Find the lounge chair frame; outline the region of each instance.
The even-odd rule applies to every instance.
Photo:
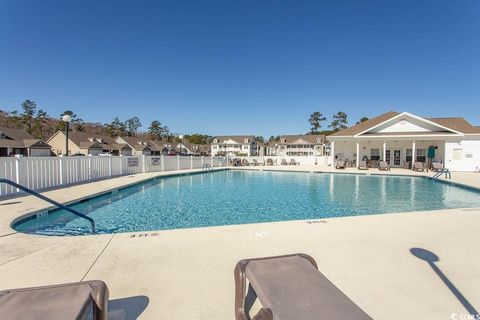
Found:
[[[246,272],[246,268],[249,262],[253,261],[264,260],[269,260],[277,258],[281,258],[293,256],[299,256],[307,259],[318,271],[318,267],[315,261],[311,256],[300,253],[295,254],[283,255],[278,256],[249,259],[245,259],[238,262],[235,268],[234,274],[235,282],[235,320],[273,320],[273,315],[272,311],[268,308],[261,308],[257,314],[251,318],[247,313],[245,309],[245,298],[247,294],[248,285],[247,284]]]

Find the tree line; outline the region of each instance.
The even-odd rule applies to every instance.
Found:
[[[148,127],[146,131],[141,131],[142,125],[140,118],[136,116],[123,121],[116,117],[109,123],[104,123],[106,124],[86,122],[81,118],[72,110],[66,110],[60,114],[58,118],[48,115],[44,109],[38,107],[34,101],[28,99],[21,103],[20,110],[6,111],[0,111],[0,126],[23,129],[35,138],[46,140],[58,130],[62,131],[66,131],[66,123],[61,119],[66,115],[70,116],[70,130],[77,132],[87,132],[107,135],[113,138],[120,136],[128,136],[146,138],[154,140],[166,140],[172,142],[179,139],[175,135],[171,133],[169,127],[157,120],[153,120]],[[185,135],[184,138],[191,143],[200,144],[206,144],[211,142],[212,137],[204,134],[195,133],[197,134]]]

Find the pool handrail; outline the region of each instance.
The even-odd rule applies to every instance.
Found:
[[[96,230],[95,229],[95,222],[92,218],[69,207],[60,203],[41,194],[37,192],[15,182],[4,178],[0,178],[0,183],[4,183],[12,186],[24,192],[34,196],[52,204],[56,206],[61,209],[65,210],[90,222],[92,234],[94,234]]]

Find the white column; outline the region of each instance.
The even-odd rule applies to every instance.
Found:
[[[413,166],[415,162],[416,154],[416,144],[415,139],[412,143],[412,161],[411,166],[413,170]]]
[[[332,159],[331,162],[332,167],[335,167],[335,143],[336,142],[332,141],[330,146],[331,158]]]
[[[357,168],[358,168],[360,160],[360,146],[358,141],[356,144],[356,164]]]
[[[382,160],[385,161],[387,161],[386,156],[386,143],[384,140],[383,145],[383,156]]]

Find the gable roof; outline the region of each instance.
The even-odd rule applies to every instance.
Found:
[[[69,140],[81,148],[98,148],[98,146],[92,146],[95,142],[105,150],[113,151],[114,150],[131,150],[131,147],[126,144],[117,143],[115,140],[107,135],[103,135],[95,133],[75,132],[69,132],[68,134]],[[66,135],[63,131],[57,131],[49,140],[58,134]],[[93,139],[93,141],[90,140]]]
[[[278,144],[292,144],[299,140],[303,140],[309,143],[314,144],[322,144],[325,138],[325,135],[316,135],[308,134],[306,135],[284,135],[280,136],[280,141],[275,142]],[[322,142],[317,142],[317,138],[322,140]]]
[[[129,146],[138,151],[142,151],[148,148],[152,151],[160,151],[163,149],[153,141],[148,139],[141,138],[135,137],[121,136],[123,137],[119,137],[118,136],[117,141],[119,138],[126,142]]]
[[[241,144],[245,143],[245,139],[250,139],[251,141],[255,140],[255,136],[251,135],[234,135],[230,136],[218,136],[213,139],[217,139],[219,141],[217,144],[223,143],[224,141],[231,140],[236,142],[237,143]]]
[[[40,148],[49,149],[52,147],[41,139],[37,139],[32,136],[22,129],[12,128],[0,127],[0,131],[5,135],[6,138],[0,139],[0,147],[23,148]]]
[[[383,114],[348,128],[337,132],[328,136],[353,136],[369,129],[386,121],[387,121],[400,114],[399,112],[390,111]]]
[[[360,134],[369,130],[402,114],[394,111],[390,111],[388,112],[376,117],[333,134],[329,136],[335,137],[346,136],[354,136]],[[468,134],[480,133],[480,130],[461,117],[433,118],[426,118],[410,115],[427,121],[433,123],[450,130]],[[390,133],[396,135],[424,135],[435,134],[435,132],[410,132],[406,133]],[[382,135],[382,133],[373,133],[376,135]],[[445,130],[444,132],[449,132]]]

